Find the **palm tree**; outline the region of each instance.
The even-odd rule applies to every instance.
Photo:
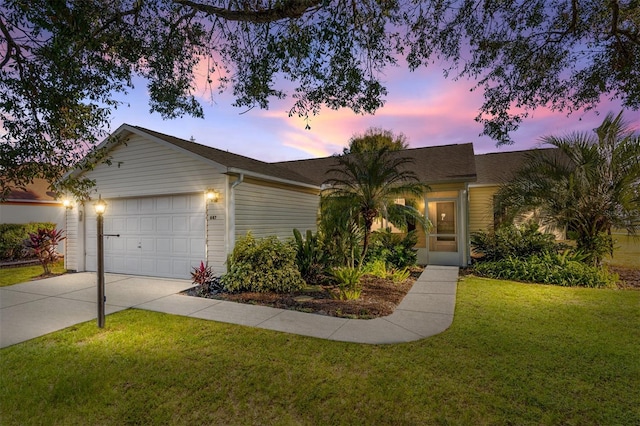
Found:
[[[536,210],[548,221],[566,227],[575,237],[577,248],[585,253],[592,264],[599,265],[604,255],[612,254],[613,244],[611,236],[611,228],[625,228],[631,233],[636,233],[640,227],[640,136],[630,130],[621,113],[616,116],[608,114],[601,125],[591,133],[577,133],[564,137],[547,136],[542,139],[545,143],[557,148],[557,150],[544,150],[535,152],[528,157],[524,166],[513,180],[498,192],[496,207],[502,211],[509,211],[512,217],[518,214]]]
[[[327,214],[329,210],[335,217],[340,216],[345,223],[356,221],[362,230],[363,238],[361,258],[365,257],[368,247],[373,223],[376,218],[383,216],[396,226],[405,229],[408,221],[413,221],[427,227],[428,222],[420,212],[408,203],[404,205],[394,202],[399,198],[421,197],[429,187],[419,181],[417,175],[408,167],[414,160],[402,155],[402,151],[392,151],[386,146],[378,149],[345,150],[343,154],[336,157],[338,164],[326,172],[333,177],[324,182],[330,187],[323,195],[323,208]]]

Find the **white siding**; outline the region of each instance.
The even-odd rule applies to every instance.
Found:
[[[243,236],[250,230],[255,237],[261,238],[266,236],[275,235],[282,239],[293,238],[293,228],[299,229],[303,234],[307,229],[315,232],[319,200],[319,195],[302,192],[280,187],[261,185],[255,183],[245,182],[235,188],[235,234],[236,238]]]
[[[202,192],[206,189],[212,187],[221,192],[223,197],[225,178],[212,165],[143,138],[134,134],[127,142],[116,147],[109,153],[111,165],[102,164],[83,175],[96,181],[96,194],[101,194],[103,198],[137,197],[151,195],[157,195]]]
[[[79,263],[80,247],[78,237],[79,239],[79,228],[82,224],[79,220],[79,211],[80,205],[76,205],[71,209],[67,210],[66,219],[66,235],[67,239],[66,242],[65,265],[65,269],[73,271],[79,271]]]
[[[206,216],[207,260],[209,265],[217,276],[226,273],[226,262],[228,242],[227,240],[226,223],[227,217],[226,213],[227,209],[227,199],[221,199],[216,202],[208,202],[206,208]]]

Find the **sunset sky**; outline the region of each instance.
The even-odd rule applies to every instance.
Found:
[[[606,101],[597,110],[601,114],[576,112],[569,116],[562,113],[553,113],[545,109],[536,110],[512,137],[516,144],[497,148],[494,141],[485,136],[481,137],[482,126],[473,120],[482,102],[482,93],[478,91],[471,92],[472,81],[445,79],[438,67],[411,73],[404,67],[389,68],[384,79],[389,92],[384,106],[374,115],[357,115],[349,110],[334,111],[325,109],[310,121],[311,130],[306,130],[304,121],[295,117],[289,118],[287,112],[293,100],[274,101],[268,110],[255,109],[248,111],[232,107],[233,99],[230,94],[217,95],[212,101],[207,91],[199,88],[200,98],[205,110],[205,119],[188,117],[172,120],[162,120],[158,114],[150,114],[145,84],[141,81],[133,92],[121,99],[129,105],[120,107],[113,115],[111,131],[126,123],[140,126],[185,139],[195,138],[196,142],[268,162],[322,157],[341,152],[354,133],[361,133],[373,126],[404,133],[407,137],[411,148],[472,142],[476,153],[519,150],[540,146],[540,137],[547,135],[564,135],[577,131],[590,131],[599,125],[608,111],[616,113],[620,110],[619,103]],[[624,115],[634,128],[640,129],[640,113],[631,111]]]

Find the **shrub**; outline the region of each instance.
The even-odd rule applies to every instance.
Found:
[[[321,242],[317,234],[314,235],[309,229],[306,233],[306,238],[303,239],[302,235],[298,229],[294,229],[293,231],[296,248],[296,264],[300,272],[303,279],[308,283],[316,283],[321,282],[324,278],[323,272],[325,268],[324,254],[322,249]]]
[[[490,232],[480,231],[471,233],[471,245],[474,251],[482,255],[480,261],[495,261],[512,257],[519,258],[526,258],[533,255],[539,255],[549,252],[555,252],[564,246],[555,243],[555,237],[551,234],[544,234],[539,231],[539,225],[534,222],[530,222],[521,226],[509,225],[501,227],[495,231]]]
[[[410,277],[411,271],[407,268],[403,268],[405,269],[397,269],[392,271],[390,275],[391,278],[394,283],[400,283],[404,281]]]
[[[55,229],[55,224],[47,222],[43,222],[41,223],[15,224],[0,224],[0,259],[7,260],[13,260],[20,259],[30,256],[29,252],[25,249],[24,242],[29,236],[30,233],[36,233],[40,229]]]
[[[404,234],[393,233],[388,229],[376,231],[372,235],[371,242],[367,254],[367,263],[380,259],[384,260],[387,266],[394,268],[402,268],[415,265],[417,258],[417,251],[414,247],[417,242],[417,234],[415,230]]]
[[[296,252],[291,243],[283,243],[274,236],[256,240],[249,231],[245,237],[239,239],[227,261],[228,267],[228,273],[223,276],[222,280],[225,290],[232,292],[244,291],[285,293],[295,291],[303,288],[305,284],[295,263]]]
[[[191,274],[193,284],[197,285],[195,290],[197,295],[200,297],[204,297],[221,292],[223,288],[222,284],[219,278],[214,275],[213,269],[203,262],[201,261],[199,267],[193,267]]]
[[[375,276],[379,278],[388,278],[388,273],[386,263],[384,259],[379,258],[374,260],[367,263],[363,268],[363,273],[368,274]]]
[[[406,267],[401,269],[395,268],[388,269],[385,261],[381,259],[375,259],[365,265],[362,269],[363,273],[375,276],[376,277],[384,279],[391,279],[394,283],[398,283],[403,281],[407,279],[410,275],[410,270]]]
[[[364,273],[359,268],[347,267],[339,267],[333,269],[331,273],[338,284],[339,290],[338,298],[341,300],[355,300],[360,297],[362,289],[360,283],[360,279]]]
[[[45,275],[51,274],[50,265],[59,259],[59,255],[56,250],[59,243],[66,238],[63,236],[64,230],[41,228],[34,233],[30,233],[28,238],[24,241],[24,245],[27,251],[39,260],[44,270]]]
[[[618,278],[615,274],[611,274],[607,270],[591,266],[571,258],[568,251],[562,254],[548,253],[540,255],[534,255],[524,259],[513,257],[492,261],[482,262],[475,265],[474,270],[478,275],[491,278],[567,286],[596,287],[606,287],[615,283]]]

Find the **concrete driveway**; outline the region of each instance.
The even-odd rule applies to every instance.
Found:
[[[97,318],[97,295],[96,272],[69,274],[0,288],[0,348],[18,343],[83,322]],[[105,274],[105,286],[106,300],[105,313],[109,314],[153,301],[192,287],[191,281],[130,276],[115,274]]]
[[[176,294],[192,286],[191,281],[112,274],[105,274],[106,315],[132,307],[142,309],[209,320],[224,322],[331,340],[371,344],[390,344],[414,341],[443,332],[452,324],[455,307],[458,272],[458,267],[428,266],[390,316],[368,320],[339,318],[262,306],[251,305],[220,300],[185,296]],[[76,273],[0,288],[0,348],[8,346],[97,318],[96,273]],[[107,316],[106,327],[110,323]]]

